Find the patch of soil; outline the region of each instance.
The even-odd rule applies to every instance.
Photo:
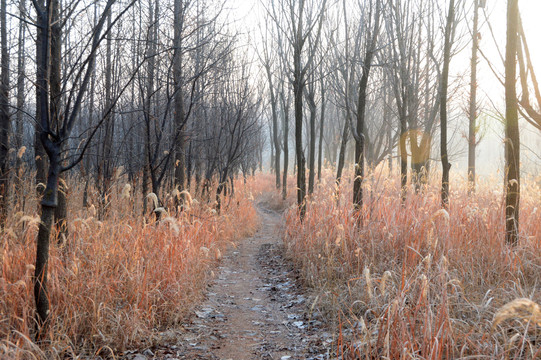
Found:
[[[209,287],[206,296],[207,300],[196,309],[193,315],[181,330],[171,330],[163,335],[170,339],[164,344],[142,352],[132,353],[126,356],[127,359],[143,360],[151,358],[160,359],[201,359],[210,360],[279,359],[283,360],[306,359],[333,359],[331,348],[334,343],[332,333],[326,332],[322,322],[308,313],[311,303],[298,284],[297,275],[289,262],[284,258],[280,232],[283,222],[282,218],[278,213],[260,206],[258,210],[261,226],[255,235],[242,241],[224,257],[220,265],[216,279]]]

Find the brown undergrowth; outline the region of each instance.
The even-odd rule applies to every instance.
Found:
[[[352,211],[352,184],[344,181],[339,196],[331,174],[327,175],[308,202],[307,218],[301,223],[294,208],[287,213],[285,240],[288,254],[301,270],[304,280],[318,295],[313,305],[334,321],[339,333],[337,355],[342,358],[381,359],[524,359],[541,358],[541,325],[538,305],[541,301],[539,277],[541,273],[541,224],[539,179],[528,179],[523,182],[520,245],[512,249],[504,243],[503,197],[499,180],[491,180],[479,185],[475,195],[468,196],[465,181],[452,179],[450,211],[440,210],[439,179],[433,178],[425,190],[418,194],[410,192],[405,203],[401,204],[398,174],[390,174],[387,168],[378,168],[365,180],[365,203],[360,216]]]
[[[254,232],[257,226],[257,216],[253,203],[254,179],[249,179],[247,185],[236,185],[235,194],[224,202],[221,213],[217,214],[211,203],[195,199],[189,208],[179,214],[163,212],[158,223],[148,216],[142,217],[142,199],[133,196],[133,191],[121,181],[114,185],[108,203],[107,215],[98,221],[96,207],[82,208],[82,195],[84,186],[71,182],[69,194],[69,237],[64,245],[51,245],[49,268],[49,281],[51,312],[51,324],[45,342],[39,347],[33,343],[34,305],[32,283],[36,233],[39,222],[37,211],[12,211],[2,235],[0,254],[0,359],[44,359],[86,357],[114,357],[128,347],[148,346],[156,341],[159,331],[180,323],[199,300],[211,276],[211,270],[229,245]],[[35,200],[26,204],[26,209],[36,209]],[[97,197],[90,188],[91,197],[96,205]],[[162,194],[166,200],[172,195]]]

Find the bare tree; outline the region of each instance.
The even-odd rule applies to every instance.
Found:
[[[276,64],[270,49],[271,45],[269,37],[273,35],[267,21],[265,25],[261,27],[262,35],[262,45],[261,54],[258,55],[264,68],[267,79],[270,100],[272,120],[271,135],[272,133],[272,141],[271,145],[273,150],[274,158],[273,156],[275,174],[276,188],[280,189],[281,186],[280,171],[281,146],[279,137],[278,114],[278,104],[279,100],[277,96],[274,81],[273,65]]]
[[[24,133],[23,122],[25,99],[25,82],[26,70],[25,72],[26,57],[24,52],[25,48],[26,32],[26,25],[24,21],[20,20],[19,23],[17,67],[17,92],[16,115],[15,146],[18,151],[21,151],[23,144]],[[24,212],[24,205],[25,197],[22,193],[22,156],[17,155],[15,167],[16,191],[22,204],[22,209]],[[21,0],[19,3],[19,15],[21,19],[24,19],[26,15],[26,0]]]
[[[474,0],[474,6],[473,4],[474,14],[473,19],[472,42],[471,68],[470,91],[469,111],[468,115],[469,119],[468,146],[468,192],[471,194],[475,192],[476,182],[476,156],[477,134],[477,119],[478,115],[477,94],[477,72],[478,58],[479,36],[478,24],[479,20],[479,11],[480,5],[479,0]]]
[[[318,154],[317,177],[319,182],[321,179],[323,156],[324,129],[326,112],[326,84],[325,77],[323,69],[323,62],[321,62],[319,69],[320,93],[321,98],[320,111],[319,133]]]
[[[277,7],[273,0],[272,7],[272,17],[291,50],[290,54],[291,58],[288,64],[288,72],[293,75],[289,78],[293,88],[295,123],[295,146],[297,169],[297,201],[300,219],[304,219],[306,211],[306,175],[305,171],[306,163],[303,147],[303,99],[308,73],[312,67],[320,39],[326,6],[326,0],[317,1],[301,0],[297,1],[289,0],[280,0]],[[307,47],[306,43],[311,36],[312,46]]]
[[[449,171],[451,166],[449,162],[447,146],[447,105],[448,83],[452,39],[454,31],[455,13],[455,0],[450,0],[445,31],[444,53],[441,83],[440,118],[441,129],[440,130],[441,140],[440,145],[442,168],[441,197],[442,208],[448,208],[449,202]]]
[[[0,64],[1,68],[0,77],[0,227],[3,229],[7,215],[7,205],[9,181],[8,166],[9,137],[10,129],[9,88],[9,59],[7,35],[6,0],[0,0],[0,35],[1,57]]]
[[[316,75],[314,69],[310,73],[310,77],[307,81],[307,84],[304,91],[309,113],[308,152],[308,167],[309,171],[308,180],[308,196],[313,193],[315,181],[315,161],[316,139],[316,130],[317,108],[316,98],[317,86],[317,81],[315,78]]]
[[[355,170],[353,190],[353,205],[356,211],[361,211],[363,204],[363,193],[362,184],[364,175],[365,139],[366,133],[365,116],[368,82],[373,59],[375,55],[380,24],[381,8],[380,1],[376,0],[375,2],[370,1],[365,21],[366,24],[367,36],[364,60],[362,64],[362,75],[359,83],[357,105],[357,120],[353,133],[355,140]]]
[[[106,3],[97,23],[90,33],[87,52],[80,54],[80,60],[70,73],[69,83],[71,87],[66,89],[66,102],[61,104],[62,110],[53,106],[59,106],[60,102],[54,104],[50,101],[55,79],[51,77],[52,72],[53,46],[54,41],[60,41],[59,37],[53,40],[52,37],[61,35],[59,31],[54,31],[51,25],[58,24],[60,29],[68,18],[59,18],[53,21],[55,7],[60,6],[56,0],[51,0],[46,2],[35,1],[34,6],[37,16],[36,25],[39,30],[36,45],[38,49],[36,90],[39,100],[39,109],[37,121],[39,132],[39,138],[48,156],[49,170],[47,177],[47,183],[41,203],[41,220],[38,231],[34,287],[38,331],[37,338],[42,339],[47,328],[49,313],[49,299],[47,289],[47,268],[49,253],[49,243],[55,210],[58,205],[58,186],[61,173],[75,167],[79,162],[92,137],[88,138],[87,143],[82,147],[83,151],[64,165],[64,154],[63,147],[69,137],[79,117],[82,101],[89,84],[96,57],[96,52],[103,38],[101,34],[105,24],[107,16],[115,0],[110,0]],[[112,23],[113,26],[126,10],[120,12]],[[62,113],[63,117],[58,117],[58,113]],[[66,11],[67,17],[71,13]],[[132,6],[133,2],[126,6]],[[96,128],[91,135],[95,134]],[[111,29],[107,28],[106,33]]]
[[[520,180],[520,141],[518,123],[518,112],[516,86],[516,58],[517,60],[519,21],[518,0],[508,0],[507,13],[507,35],[505,65],[505,90],[506,110],[505,133],[505,159],[506,169],[504,181],[505,195],[505,216],[506,242],[510,245],[518,245],[519,231]]]

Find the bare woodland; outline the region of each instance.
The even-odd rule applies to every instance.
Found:
[[[541,130],[541,97],[532,52],[536,35],[524,32],[520,0],[506,0],[506,38],[497,39],[491,26],[491,0],[260,0],[246,19],[235,19],[235,4],[224,0],[107,0],[97,1],[61,0],[0,1],[0,218],[4,254],[0,258],[1,355],[7,358],[104,356],[98,349],[109,347],[113,355],[141,344],[152,329],[177,325],[200,299],[210,273],[230,243],[256,231],[257,217],[254,197],[265,196],[284,213],[284,251],[316,296],[311,309],[322,307],[334,329],[350,326],[347,335],[337,337],[331,358],[473,358],[477,355],[498,358],[538,358],[541,320],[539,284],[539,178],[521,171],[521,133]],[[502,123],[503,170],[497,184],[480,182],[477,155],[488,113]],[[65,286],[72,273],[98,271],[100,262],[120,279],[138,279],[88,300],[84,293],[102,294],[87,276]],[[78,317],[76,308],[90,305],[125,309],[125,319],[150,317],[120,336],[124,323],[102,326],[99,308]],[[489,71],[498,83],[502,99],[485,100],[480,92],[478,69]],[[499,60],[486,57],[487,47],[501,44]],[[338,294],[330,311],[318,302],[330,294]],[[464,171],[453,163],[463,153],[468,162]],[[515,320],[516,338],[501,325]],[[241,23],[258,20],[253,30]],[[457,138],[464,137],[465,149],[459,148]],[[501,281],[488,274],[500,270]],[[515,284],[511,291],[501,284]],[[57,352],[62,345],[71,352]],[[155,265],[156,274],[146,274]]]

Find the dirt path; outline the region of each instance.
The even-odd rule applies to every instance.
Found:
[[[282,255],[283,250],[279,233],[282,222],[282,216],[259,205],[258,210],[261,224],[260,228],[254,236],[240,242],[237,248],[231,250],[222,260],[217,278],[209,288],[206,301],[198,307],[189,322],[183,326],[186,330],[176,344],[152,350],[148,350],[146,354],[137,354],[139,360],[146,358],[171,359],[230,359],[234,360],[253,359],[329,359],[328,352],[332,342],[332,337],[322,329],[321,322],[307,314],[310,304],[297,285],[295,273]]]

